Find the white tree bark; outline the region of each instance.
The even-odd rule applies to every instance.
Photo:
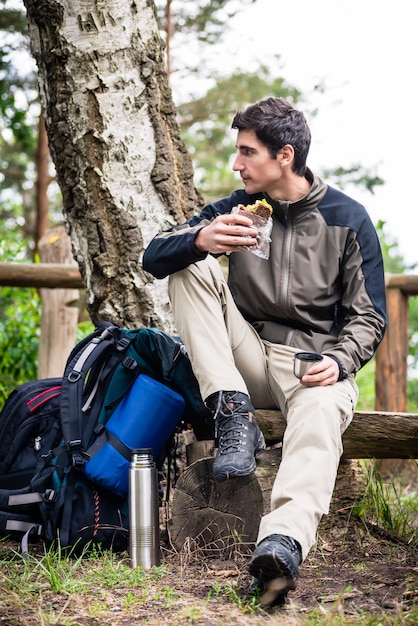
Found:
[[[38,65],[41,98],[45,114],[50,147],[63,197],[64,212],[76,259],[88,292],[88,309],[93,320],[108,319],[126,326],[148,325],[170,328],[171,321],[165,285],[141,271],[142,252],[155,233],[187,217],[200,206],[201,200],[194,187],[191,161],[180,137],[152,1],[142,0],[25,0],[29,22],[32,51]]]

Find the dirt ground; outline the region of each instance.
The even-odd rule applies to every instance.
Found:
[[[410,611],[418,621],[418,545],[412,545],[372,524],[365,526],[361,520],[352,517],[352,506],[362,493],[364,486],[364,478],[355,461],[340,468],[330,512],[322,521],[318,530],[317,543],[300,569],[300,579],[296,590],[289,593],[287,603],[282,607],[264,609],[252,616],[231,615],[231,607],[227,608],[223,602],[222,592],[216,596],[222,606],[210,605],[214,614],[208,611],[203,620],[195,623],[207,625],[233,623],[246,625],[275,623],[300,624],[308,613],[314,611],[325,620],[327,615],[329,620],[315,623],[335,624],[334,616],[345,617],[353,623],[369,623],[360,620],[365,613],[382,617],[370,623],[401,624],[418,623],[409,619]],[[189,560],[183,555],[183,571],[193,583],[194,594],[198,591],[203,599],[214,589],[223,587],[234,579],[238,598],[248,598],[248,585],[250,580],[247,570],[248,556],[229,561],[204,559],[191,553]]]
[[[343,474],[338,480],[330,514],[323,519],[319,527],[317,543],[300,569],[298,588],[290,594],[284,607],[262,608],[248,595],[249,576],[247,570],[249,556],[238,551],[230,559],[206,556],[186,546],[179,553],[162,540],[163,567],[158,576],[150,574],[144,585],[134,587],[123,581],[111,589],[99,589],[82,595],[56,594],[46,589],[34,596],[34,601],[17,609],[14,602],[0,601],[0,623],[9,626],[33,626],[37,624],[52,624],[56,626],[129,626],[139,624],[181,626],[189,624],[204,626],[220,626],[228,624],[251,626],[278,624],[295,625],[378,624],[415,624],[418,613],[418,569],[417,546],[412,545],[373,526],[367,528],[351,514],[353,502],[357,495]],[[94,614],[92,607],[99,602],[101,609]],[[40,618],[40,606],[44,614]]]

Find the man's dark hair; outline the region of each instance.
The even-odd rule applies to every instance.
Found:
[[[237,112],[232,123],[232,128],[240,130],[254,130],[258,139],[266,146],[272,158],[276,159],[278,151],[288,143],[293,147],[295,156],[292,170],[297,174],[303,176],[306,170],[306,163],[311,141],[311,134],[304,114],[293,107],[289,102],[282,98],[268,97]]]

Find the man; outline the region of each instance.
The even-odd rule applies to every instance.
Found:
[[[257,423],[255,408],[279,407],[286,420],[282,459],[272,491],[270,512],[261,519],[257,545],[249,565],[253,588],[265,589],[264,603],[280,602],[296,584],[300,565],[315,541],[316,530],[322,515],[328,512],[342,450],[341,436],[352,418],[358,395],[354,374],[373,356],[386,328],[384,271],[380,246],[375,230],[363,206],[339,191],[328,186],[305,166],[311,138],[305,116],[284,99],[269,97],[236,113],[231,127],[237,129],[237,155],[232,168],[240,174],[245,189],[205,207],[200,215],[155,237],[144,254],[143,267],[159,279],[169,275],[169,293],[177,329],[187,349],[205,403],[213,412],[218,449],[213,465],[214,479],[223,480],[255,471],[255,456],[264,446],[263,436]],[[236,204],[246,205],[264,197],[273,208],[270,253],[267,260],[252,254],[259,244],[259,236],[250,218],[230,213]],[[300,381],[292,371],[296,351],[315,351],[323,356]],[[215,256],[229,254],[228,285]]]

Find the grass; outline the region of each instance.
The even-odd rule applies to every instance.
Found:
[[[392,535],[412,544],[418,543],[418,495],[415,482],[415,490],[406,490],[400,479],[384,482],[376,467],[376,460],[363,463],[367,476],[367,482],[364,495],[361,501],[356,504],[353,509],[353,514],[364,522],[365,527],[372,524]]]
[[[0,574],[0,607],[3,624],[24,626],[82,626],[150,624],[169,624],[175,626],[206,624],[221,626],[231,624],[263,625],[276,622],[270,614],[259,606],[256,599],[243,595],[235,581],[212,584],[205,598],[184,591],[184,583],[171,575],[170,567],[155,568],[150,571],[132,570],[122,560],[106,554],[74,562],[59,559],[56,553],[50,552],[48,568],[37,566],[37,557],[24,563],[14,560],[14,573],[12,577],[3,570]],[[354,616],[351,610],[345,613],[345,604],[351,590],[347,588],[331,603],[322,604],[304,614],[290,606],[281,610],[279,619],[281,624],[300,626],[376,626],[390,624],[394,626],[412,626],[418,623],[418,607],[406,611],[400,608],[387,614],[381,612],[371,613],[360,609]],[[49,573],[50,567],[54,562],[57,572],[56,578],[52,579]],[[150,615],[159,615],[158,621],[151,621]],[[192,590],[194,581],[189,580],[185,582]],[[208,621],[208,614],[219,616]],[[39,562],[45,562],[45,557],[39,557]],[[17,620],[7,619],[13,614]]]
[[[77,557],[64,552],[57,546],[53,546],[37,554],[32,554],[24,560],[19,553],[12,551],[11,559],[7,542],[3,541],[0,545],[1,564],[0,575],[0,612],[3,616],[11,614],[22,615],[23,608],[31,607],[31,619],[28,623],[39,624],[61,624],[58,616],[69,608],[73,612],[79,612],[90,618],[102,619],[112,613],[112,609],[115,605],[115,591],[124,590],[123,594],[117,594],[117,609],[129,614],[134,609],[151,601],[162,602],[165,608],[171,605],[175,597],[175,590],[161,583],[169,573],[169,566],[164,565],[149,571],[138,568],[134,569],[130,568],[127,559],[108,551],[102,551],[98,548]],[[66,626],[74,626],[80,622],[76,618],[65,621]],[[19,625],[27,622],[19,621]]]
[[[260,626],[281,623],[287,626],[411,626],[418,623],[418,605],[393,606],[389,611],[367,611],[361,608],[353,608],[353,599],[360,593],[348,586],[334,597],[330,594],[313,608],[301,610],[290,603],[277,614],[262,608],[256,598],[247,594],[240,573],[239,559],[232,568],[214,573],[201,554],[188,554],[186,559],[182,555],[167,552],[164,564],[146,571],[140,568],[132,569],[126,554],[116,554],[96,547],[78,557],[60,549],[59,544],[48,548],[38,544],[26,559],[10,547],[10,542],[3,540],[0,544],[0,621],[8,626],[102,626],[109,624],[116,626],[132,626],[138,624],[183,626],[203,624],[213,626],[243,625]],[[384,483],[376,469],[375,462],[365,464],[367,482],[364,497],[353,506],[352,514],[361,520],[365,531],[375,525],[410,546],[417,541],[417,500],[415,492],[406,494],[394,483]],[[368,579],[369,559],[365,558],[364,562],[352,563],[352,570]],[[417,579],[411,575],[407,582],[407,596],[416,597]],[[365,598],[369,592],[363,588],[361,596]],[[320,563],[328,556],[324,553]]]

